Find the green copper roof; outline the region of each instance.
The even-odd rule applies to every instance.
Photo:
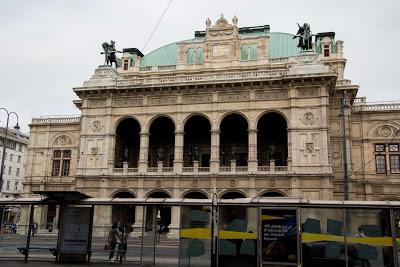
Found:
[[[270,32],[268,35],[270,36],[269,54],[269,58],[289,57],[296,56],[300,53],[300,48],[297,47],[298,39],[294,39],[292,34],[276,32]],[[178,43],[174,43],[167,45],[150,52],[142,58],[140,66],[143,67],[151,66],[155,66],[176,65],[177,57],[177,49]],[[240,34],[244,37],[250,37],[263,36],[268,34],[263,32],[254,32],[250,33]],[[194,38],[196,39],[186,40],[183,42],[197,42],[201,41],[201,38]]]
[[[173,43],[159,48],[149,53],[142,58],[140,66],[142,67],[149,66],[155,66],[172,65],[176,65],[177,49],[177,43]]]
[[[272,32],[268,35],[270,36],[269,53],[269,58],[289,57],[296,56],[298,55],[301,49],[297,47],[298,41],[298,39],[293,39],[294,35],[286,33],[276,32]]]

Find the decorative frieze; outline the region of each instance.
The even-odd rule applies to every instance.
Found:
[[[319,96],[319,93],[317,88],[312,88],[308,89],[299,89],[298,92],[298,96],[302,98],[306,98],[315,97]]]
[[[198,95],[184,95],[182,96],[182,100],[184,104],[188,104],[205,103],[211,103],[213,98],[213,96],[209,94],[200,94]]]
[[[93,133],[98,133],[102,130],[104,126],[102,122],[99,120],[97,119],[92,122],[92,123],[89,127],[91,128]]]
[[[244,101],[248,101],[249,99],[249,92],[240,92],[236,93],[220,93],[218,96],[218,100],[221,102],[233,102]]]
[[[274,91],[256,91],[255,94],[256,100],[272,100],[283,99],[287,99],[288,97],[288,91],[286,90],[278,90]]]
[[[151,105],[163,105],[176,104],[177,101],[176,96],[157,96],[155,97],[149,97],[148,100],[148,104]]]
[[[113,104],[113,106],[118,107],[125,107],[138,106],[142,106],[143,104],[143,98],[126,98],[122,99],[114,99]]]
[[[90,99],[88,102],[88,106],[91,107],[102,107],[106,106],[106,100],[104,99]]]
[[[317,119],[313,113],[311,112],[308,112],[304,113],[300,120],[306,125],[311,125],[315,124],[315,123]]]

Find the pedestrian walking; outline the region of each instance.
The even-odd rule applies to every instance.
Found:
[[[115,248],[118,242],[118,239],[121,240],[121,236],[118,230],[117,225],[118,224],[113,224],[111,229],[109,232],[107,242],[109,243],[111,251],[110,252],[109,257],[109,261],[111,262],[113,261],[114,253]]]

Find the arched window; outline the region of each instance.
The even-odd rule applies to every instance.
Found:
[[[247,166],[248,152],[248,125],[246,119],[242,116],[238,114],[230,114],[223,119],[220,126],[220,166],[230,166],[230,160],[236,160],[236,166]]]
[[[194,48],[189,48],[187,51],[187,64],[194,64],[195,60],[195,52]]]
[[[115,151],[115,155],[114,164],[116,168],[123,168],[123,162],[128,162],[128,167],[133,168],[137,167],[140,149],[140,125],[135,119],[131,118],[126,118],[121,121],[118,125],[116,130]]]
[[[167,117],[159,117],[153,121],[150,127],[149,148],[149,167],[156,167],[158,161],[162,161],[164,167],[173,167],[174,153],[175,137],[174,133],[175,129],[175,126],[171,119]]]
[[[190,118],[185,124],[184,129],[185,136],[184,137],[184,167],[193,166],[193,161],[198,161],[200,167],[209,167],[210,156],[211,152],[211,135],[210,133],[211,127],[210,123],[206,117],[199,115],[195,115]]]
[[[203,62],[203,49],[201,48],[197,48],[196,51],[196,64],[202,64]]]
[[[131,227],[135,222],[135,206],[133,205],[113,205],[112,208],[112,222],[113,224],[118,223],[122,224],[122,225],[126,230],[126,231],[130,232],[132,231],[132,227]],[[135,196],[130,192],[122,191],[124,192],[119,192],[113,196],[115,197],[113,198],[135,198]]]

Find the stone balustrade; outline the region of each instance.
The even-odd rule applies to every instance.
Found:
[[[385,111],[396,110],[400,110],[400,103],[382,103],[380,104],[361,104],[353,105],[352,108],[353,111]]]
[[[32,118],[32,124],[48,124],[71,123],[80,123],[81,117],[76,115],[72,115],[74,116],[53,116],[36,118]]]

